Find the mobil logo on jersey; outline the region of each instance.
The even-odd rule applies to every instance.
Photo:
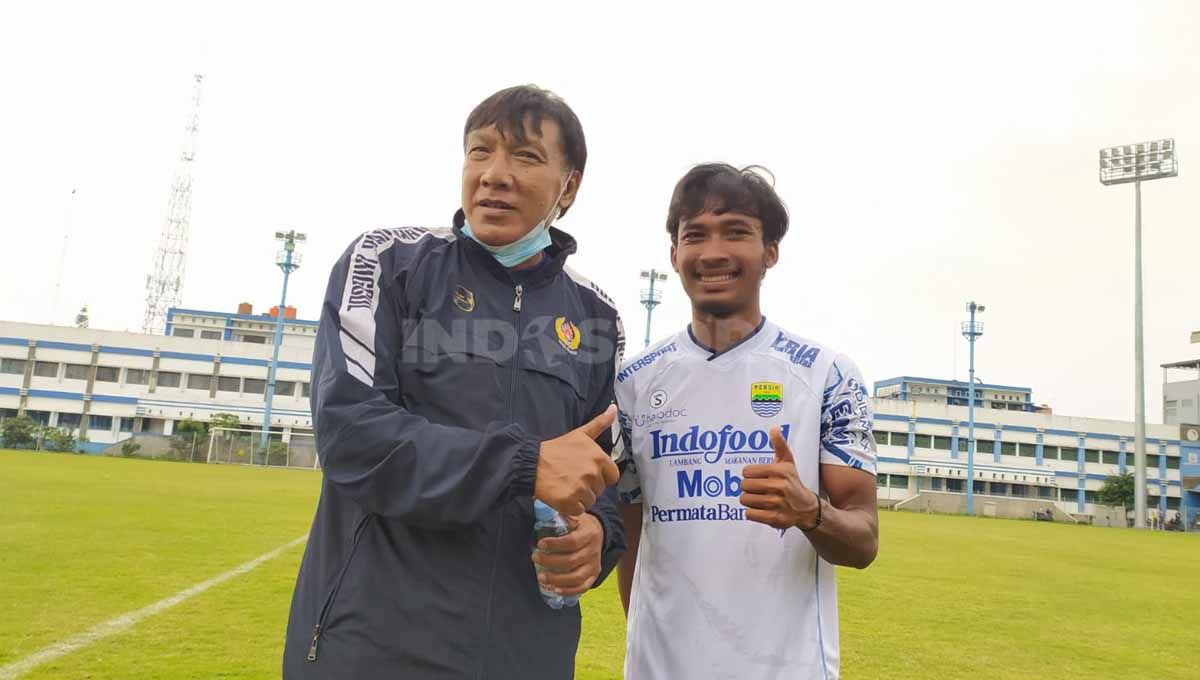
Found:
[[[694,425],[681,432],[670,432],[659,429],[650,432],[652,460],[672,457],[687,456],[702,457],[704,463],[717,464],[726,456],[733,454],[774,454],[766,429],[742,430],[727,424],[719,429],[703,429],[698,425]],[[781,430],[784,440],[788,437],[790,426],[783,423]]]

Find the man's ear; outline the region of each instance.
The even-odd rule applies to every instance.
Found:
[[[764,264],[763,275],[765,279],[766,270],[771,268],[778,263],[779,255],[779,241],[775,241],[768,244],[765,249],[764,256]]]
[[[676,262],[676,257],[677,251],[676,246],[673,241],[670,247],[670,259],[672,266],[673,270],[678,274],[679,272],[679,268]]]
[[[561,218],[573,204],[582,181],[582,171],[571,170],[567,180],[566,187],[559,202],[558,218]]]

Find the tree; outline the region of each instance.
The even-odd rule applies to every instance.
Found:
[[[1120,475],[1112,475],[1107,478],[1097,495],[1098,501],[1103,504],[1113,506],[1124,506],[1128,512],[1134,507],[1135,483],[1133,472]]]
[[[179,459],[191,459],[195,447],[200,446],[207,440],[207,424],[189,419],[185,419],[176,423],[172,440],[170,445],[173,452]]]
[[[211,427],[215,429],[219,428],[224,429],[238,429],[240,426],[240,418],[234,414],[226,413],[217,413],[211,417],[209,423]]]
[[[89,328],[89,314],[87,305],[83,305],[75,319],[75,323],[78,328]]]
[[[18,416],[5,419],[0,425],[0,434],[2,434],[4,446],[11,448],[31,448],[36,438],[38,425],[28,416]]]

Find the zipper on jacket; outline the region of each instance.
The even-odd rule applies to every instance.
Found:
[[[342,583],[346,572],[352,560],[361,536],[371,515],[367,514],[360,521],[355,530],[349,554],[339,573],[334,585],[326,599],[323,605],[317,621],[313,628],[313,633],[309,649],[306,658],[308,662],[316,662],[319,641],[326,619]]]
[[[484,677],[487,661],[487,649],[486,644],[490,644],[492,628],[492,613],[494,594],[495,580],[498,564],[500,545],[504,532],[504,514],[500,513],[489,584],[489,588],[485,613],[486,631],[487,638],[484,650],[480,658],[480,663],[477,676],[480,680]],[[515,389],[519,374],[519,359],[520,353],[519,348],[514,354],[511,368],[508,417],[509,422],[515,422],[515,410],[514,403]],[[515,325],[517,339],[521,338],[520,316],[522,305],[523,288],[522,284],[516,284],[513,310],[516,314]]]

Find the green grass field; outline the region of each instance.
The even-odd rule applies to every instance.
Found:
[[[839,572],[843,678],[923,679],[928,678],[1017,679],[1068,678],[1195,679],[1200,655],[1200,536],[886,512],[881,517],[881,554],[870,570]],[[307,531],[319,489],[319,473],[35,453],[0,451],[0,668],[109,619],[157,601],[287,543]],[[117,634],[34,669],[23,679],[207,678],[276,678],[287,610],[302,548],[298,545],[256,568]],[[584,632],[576,677],[589,680],[620,678],[625,627],[613,582],[584,599]]]

